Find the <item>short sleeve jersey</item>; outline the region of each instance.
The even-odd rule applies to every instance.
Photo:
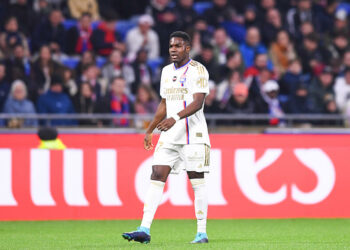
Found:
[[[166,99],[166,108],[167,118],[171,117],[186,108],[194,99],[192,94],[199,93],[204,93],[207,95],[209,92],[209,88],[208,83],[209,75],[205,67],[201,63],[191,60],[180,68],[175,68],[175,64],[171,64],[164,67],[161,75],[160,94],[162,98]],[[204,103],[200,110],[188,117],[177,121],[172,128],[167,131],[161,133],[160,141],[175,144],[196,144],[203,143],[210,146],[210,143],[207,126],[203,110]]]

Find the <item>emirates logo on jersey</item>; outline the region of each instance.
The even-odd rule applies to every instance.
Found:
[[[174,76],[173,78],[173,82],[175,82],[177,80],[177,76]]]

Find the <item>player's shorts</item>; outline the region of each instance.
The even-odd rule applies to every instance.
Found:
[[[202,172],[209,173],[210,155],[210,147],[205,144],[184,144],[186,145],[158,142],[153,157],[153,165],[162,165],[171,166],[171,174],[178,174],[181,170],[198,172]]]

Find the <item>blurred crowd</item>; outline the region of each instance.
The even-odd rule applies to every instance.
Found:
[[[169,36],[173,31],[180,30],[188,32],[192,38],[191,58],[203,64],[210,74],[210,93],[205,101],[205,113],[254,114],[267,114],[271,116],[270,124],[276,125],[282,122],[284,114],[350,114],[350,1],[330,0],[221,0],[205,1],[181,0],[1,0],[0,5],[0,110],[4,113],[15,113],[70,114],[74,113],[147,114],[155,113],[159,100],[159,83],[161,68],[169,63],[168,50]],[[52,125],[68,125],[131,126],[129,119],[116,119],[112,120],[54,120]],[[1,126],[17,127],[22,126],[37,126],[39,122],[32,119],[14,119],[0,122]],[[235,123],[247,124],[246,120]]]

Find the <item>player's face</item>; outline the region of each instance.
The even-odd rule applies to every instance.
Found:
[[[176,63],[180,63],[187,59],[189,56],[190,47],[182,38],[174,37],[170,39],[169,48],[169,52],[172,62]]]

